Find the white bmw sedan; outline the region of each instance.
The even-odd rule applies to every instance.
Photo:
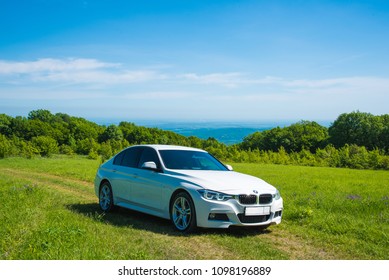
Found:
[[[280,224],[283,208],[283,201],[277,189],[259,178],[232,171],[231,166],[223,164],[207,152],[199,149],[178,146],[162,145],[137,145],[125,149],[100,166],[97,172],[95,180],[95,192],[99,199],[99,204],[102,210],[107,212],[118,206],[142,212],[171,220],[176,229],[183,232],[192,232],[196,227],[217,228],[227,228],[231,226],[251,226],[266,227],[272,224]]]

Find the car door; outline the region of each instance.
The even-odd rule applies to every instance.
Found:
[[[143,169],[142,166],[145,162],[155,162],[158,169],[161,170],[161,164],[158,156],[156,151],[152,148],[148,147],[144,147],[139,160],[138,167],[136,174],[136,184],[133,185],[132,192],[132,199],[140,206],[144,208],[152,211],[161,212],[164,205],[165,204],[162,199],[163,183],[163,173],[155,170]]]
[[[114,160],[113,169],[113,175],[111,181],[112,188],[114,196],[117,202],[132,202],[132,187],[136,184],[137,178],[138,164],[142,149],[141,147],[132,147],[118,154]]]

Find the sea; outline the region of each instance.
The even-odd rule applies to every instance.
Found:
[[[274,128],[278,124],[264,123],[260,124],[250,123],[238,123],[216,122],[196,122],[174,123],[170,122],[162,123],[143,123],[141,122],[138,124],[147,127],[156,127],[165,130],[171,131],[184,136],[194,136],[203,139],[213,138],[227,145],[241,143],[245,137],[257,131],[262,131]]]
[[[241,143],[245,137],[255,132],[268,130],[277,127],[285,127],[297,122],[299,121],[294,120],[270,121],[252,121],[242,122],[214,121],[188,122],[162,121],[140,120],[132,121],[134,120],[128,120],[136,125],[153,128],[157,128],[174,132],[187,137],[190,136],[194,136],[203,139],[207,139],[211,137],[227,145],[231,145]],[[101,125],[120,124],[119,120],[94,119],[95,122]],[[329,127],[330,122],[328,121],[318,121],[319,124]]]

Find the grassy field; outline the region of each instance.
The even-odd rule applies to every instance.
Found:
[[[284,199],[285,210],[282,224],[273,226],[262,232],[251,228],[236,228],[225,230],[202,229],[195,234],[185,236],[173,230],[169,221],[123,209],[104,215],[99,209],[93,189],[93,180],[99,162],[79,157],[55,157],[34,159],[10,158],[0,160],[0,259],[388,259],[389,253],[389,171],[375,171],[272,165],[244,164],[233,164],[234,170],[260,177],[279,188]]]

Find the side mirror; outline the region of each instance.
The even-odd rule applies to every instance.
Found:
[[[226,166],[229,171],[233,171],[233,167],[232,166],[227,164]]]
[[[142,169],[146,169],[155,171],[159,171],[158,170],[156,163],[152,161],[148,161],[150,162],[144,162],[141,167]]]

